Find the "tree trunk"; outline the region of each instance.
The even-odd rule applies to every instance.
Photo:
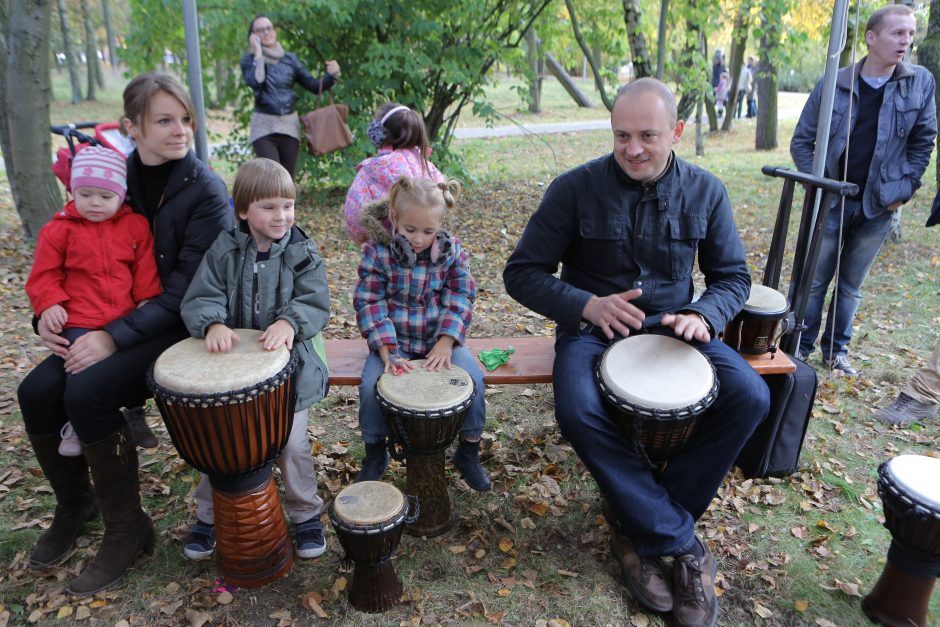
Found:
[[[575,38],[586,58],[590,64],[594,78],[595,86],[599,93],[603,103],[608,110],[612,112],[613,101],[608,95],[603,78],[600,73],[600,69],[591,53],[580,30],[574,7],[571,0],[565,0],[565,4],[568,10],[572,28]]]
[[[539,40],[534,28],[530,28],[525,32],[527,63],[530,74],[528,88],[528,111],[531,113],[541,113],[542,77],[540,71],[540,61],[541,55],[539,54],[540,44]]]
[[[936,77],[940,77],[940,0],[931,0],[927,31],[925,37],[918,46],[917,56],[918,63],[926,68]],[[940,185],[940,159],[937,159],[935,167],[935,175],[938,185]],[[940,100],[940,85],[936,95]],[[938,146],[940,146],[940,136],[938,136]]]
[[[705,108],[709,124],[709,132],[715,132],[719,130],[718,123],[717,112],[715,107],[714,96],[711,98],[705,97]]]
[[[93,30],[89,12],[87,0],[81,0],[80,7],[84,31],[84,44],[86,60],[86,70],[87,86],[86,101],[96,101],[97,83],[96,67],[97,59]]]
[[[733,113],[736,107],[738,86],[747,40],[749,28],[749,22],[750,0],[743,0],[740,5],[738,13],[735,18],[732,36],[730,67],[732,82],[729,98],[729,106],[726,112],[722,127],[722,131],[730,131],[732,127]]]
[[[50,95],[46,82],[49,54],[48,34],[51,17],[52,0],[1,0],[0,5],[0,27],[2,34],[0,46],[0,145],[15,204],[27,237],[34,238],[41,227],[62,204],[61,196],[50,167],[51,145],[49,129],[49,105]]]
[[[225,59],[218,57],[215,62],[214,80],[215,92],[214,102],[210,104],[210,107],[219,109],[224,108],[227,104],[227,96],[226,89],[229,73],[229,66]]]
[[[695,152],[696,156],[701,157],[705,156],[705,149],[704,136],[702,124],[703,100],[707,100],[704,97],[700,98],[696,106],[696,115],[695,120],[696,124],[695,139]]]
[[[66,4],[66,0],[57,0],[57,5],[59,17],[59,24],[66,63],[68,70],[71,88],[71,103],[76,104],[81,101],[82,97],[81,90],[81,85],[73,52],[73,45],[70,36],[70,31],[68,21],[68,10]]]
[[[758,105],[755,144],[756,150],[774,150],[777,146],[778,98],[778,88],[777,69],[775,65],[775,56],[780,42],[779,22],[768,19],[764,15],[761,25],[762,32],[757,75],[757,89]]]
[[[562,66],[554,58],[549,51],[545,51],[545,59],[547,68],[556,78],[562,85],[579,107],[590,108],[594,106],[588,97],[581,91]]]
[[[650,63],[650,57],[645,39],[640,26],[641,17],[642,13],[639,0],[623,0],[624,16],[626,26],[628,41],[631,52],[635,78],[649,77],[653,75]]]
[[[108,58],[112,74],[117,75],[118,71],[119,56],[117,50],[116,39],[111,25],[110,4],[110,0],[101,0],[103,12],[103,17],[106,33],[108,45]]]
[[[667,31],[668,5],[670,0],[660,0],[660,9],[658,33],[657,52],[657,61],[656,78],[662,80],[664,75],[665,65],[665,53],[667,45],[666,41]]]

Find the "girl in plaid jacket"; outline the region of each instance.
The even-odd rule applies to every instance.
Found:
[[[392,185],[387,199],[366,205],[360,215],[360,223],[369,237],[363,245],[353,302],[361,334],[368,342],[371,353],[364,366],[361,379],[359,421],[367,453],[356,481],[378,480],[387,468],[389,460],[386,450],[387,427],[374,393],[376,381],[384,373],[400,374],[415,369],[409,359],[424,358],[423,367],[435,371],[457,365],[473,377],[477,392],[463,424],[453,462],[471,488],[481,492],[491,489],[490,479],[480,463],[479,446],[485,419],[483,375],[471,352],[463,346],[472,317],[472,306],[476,293],[476,284],[468,268],[469,258],[459,241],[442,228],[446,211],[453,208],[459,185],[455,179],[442,184],[405,175]],[[383,224],[386,220],[391,224],[391,231]]]

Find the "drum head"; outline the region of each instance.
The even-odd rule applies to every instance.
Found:
[[[192,338],[180,341],[163,352],[154,363],[154,381],[159,385],[173,392],[191,394],[203,394],[222,393],[251,387],[276,375],[286,366],[290,358],[290,352],[283,346],[274,351],[265,351],[258,340],[262,331],[247,329],[235,329],[240,341],[234,344],[229,353],[208,353],[204,340]]]
[[[334,515],[342,521],[354,526],[367,526],[378,525],[394,518],[402,512],[405,504],[405,498],[401,491],[391,484],[377,481],[364,481],[350,485],[337,494],[332,505]]]
[[[744,306],[743,310],[750,313],[767,315],[780,314],[785,314],[789,308],[786,297],[778,291],[766,286],[752,283],[750,294]]]
[[[908,496],[913,500],[927,506],[936,511],[940,511],[940,459],[919,455],[900,455],[890,460],[885,467],[885,471],[898,490]]]
[[[397,375],[383,374],[378,381],[376,389],[379,395],[391,404],[401,408],[416,411],[426,411],[453,407],[465,401],[473,394],[474,388],[473,380],[467,372],[458,366],[452,365],[450,369],[444,369],[434,372],[421,368],[425,360],[415,360],[411,362],[416,368],[409,373]]]
[[[686,408],[699,402],[709,394],[714,384],[714,372],[708,359],[699,351],[682,341],[671,337],[656,335],[640,335],[627,338],[615,343],[605,352],[600,365],[600,371],[604,382],[613,393],[629,404],[649,409],[674,410]]]

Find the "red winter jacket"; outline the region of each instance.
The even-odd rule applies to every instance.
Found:
[[[52,305],[60,304],[69,312],[66,327],[98,329],[134,310],[140,301],[158,296],[161,290],[155,259],[153,238],[146,218],[133,212],[125,203],[112,218],[98,223],[82,218],[72,200],[41,229],[37,242],[32,270],[26,284],[26,292],[37,316]]]

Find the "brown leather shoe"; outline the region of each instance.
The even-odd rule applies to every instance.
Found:
[[[641,558],[636,552],[631,542],[613,529],[610,536],[610,547],[612,555],[616,558],[620,565],[624,582],[629,591],[643,606],[657,612],[667,612],[673,609],[673,594],[661,558]]]
[[[705,554],[700,558],[690,554],[675,557],[673,568],[675,604],[673,608],[673,617],[676,625],[683,627],[713,627],[717,624],[718,610],[718,600],[714,592],[714,583],[717,567],[715,560],[706,544],[702,543]]]

